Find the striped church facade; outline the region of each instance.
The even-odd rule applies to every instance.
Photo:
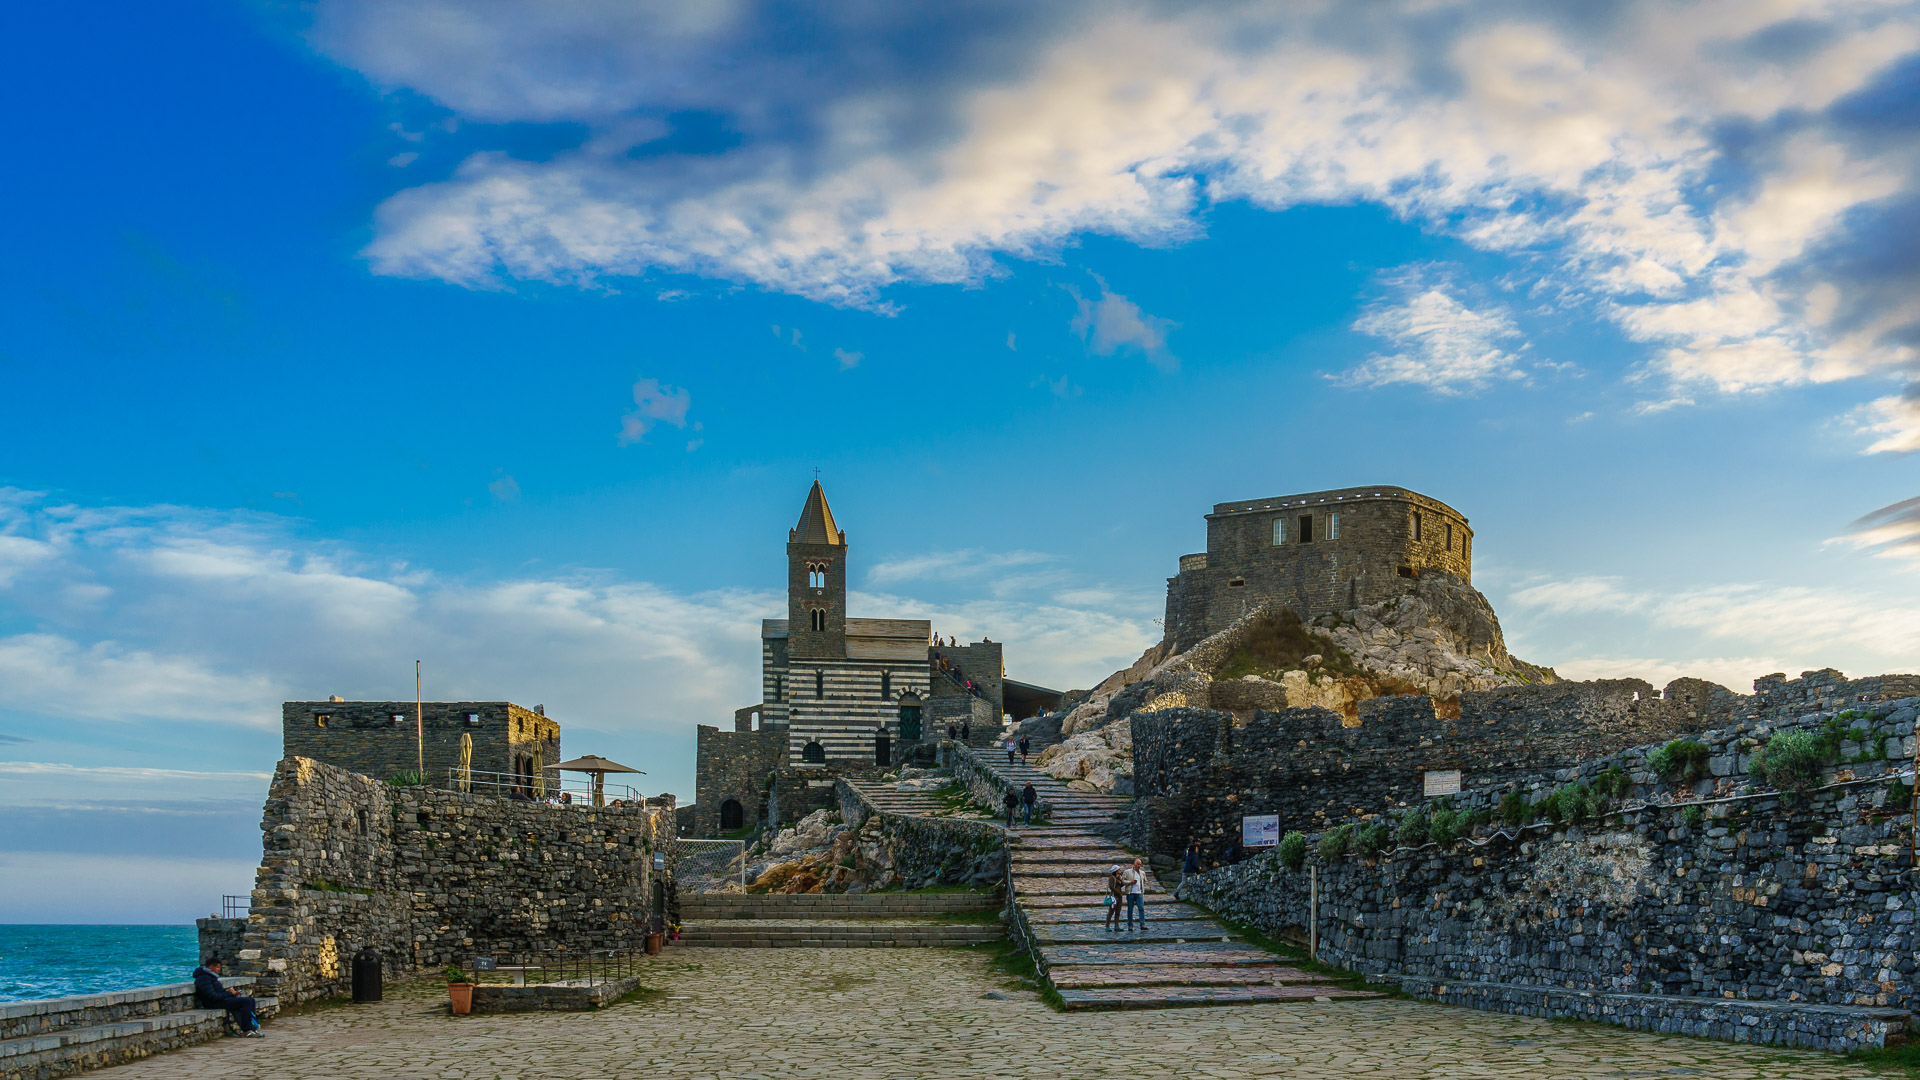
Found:
[[[864,656],[791,658],[787,646],[787,620],[763,620],[763,723],[769,727],[786,727],[787,763],[798,768],[823,769],[829,764],[885,765],[900,737],[898,718],[900,697],[910,692],[924,701],[930,696],[931,665],[928,654],[931,624],[922,620],[847,620],[847,651]]]

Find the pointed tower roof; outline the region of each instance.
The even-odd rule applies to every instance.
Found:
[[[811,487],[797,525],[790,538],[794,542],[844,545],[844,534],[838,530],[820,483],[816,480]]]

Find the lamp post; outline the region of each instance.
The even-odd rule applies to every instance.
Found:
[[[416,743],[417,757],[416,780],[422,785],[426,784],[424,769],[423,709],[421,690],[421,661],[416,659]]]

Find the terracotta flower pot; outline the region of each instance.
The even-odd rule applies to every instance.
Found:
[[[655,932],[647,934],[645,941],[645,951],[648,956],[657,955],[663,947],[665,937],[664,933]]]
[[[451,1002],[451,1010],[454,1015],[470,1015],[474,988],[474,983],[448,983]]]

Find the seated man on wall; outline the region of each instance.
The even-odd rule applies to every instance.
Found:
[[[263,1037],[256,1012],[256,1003],[253,997],[236,994],[223,986],[220,980],[221,958],[217,955],[207,955],[202,966],[193,972],[196,999],[205,1008],[222,1009],[229,1013],[243,1037]]]

